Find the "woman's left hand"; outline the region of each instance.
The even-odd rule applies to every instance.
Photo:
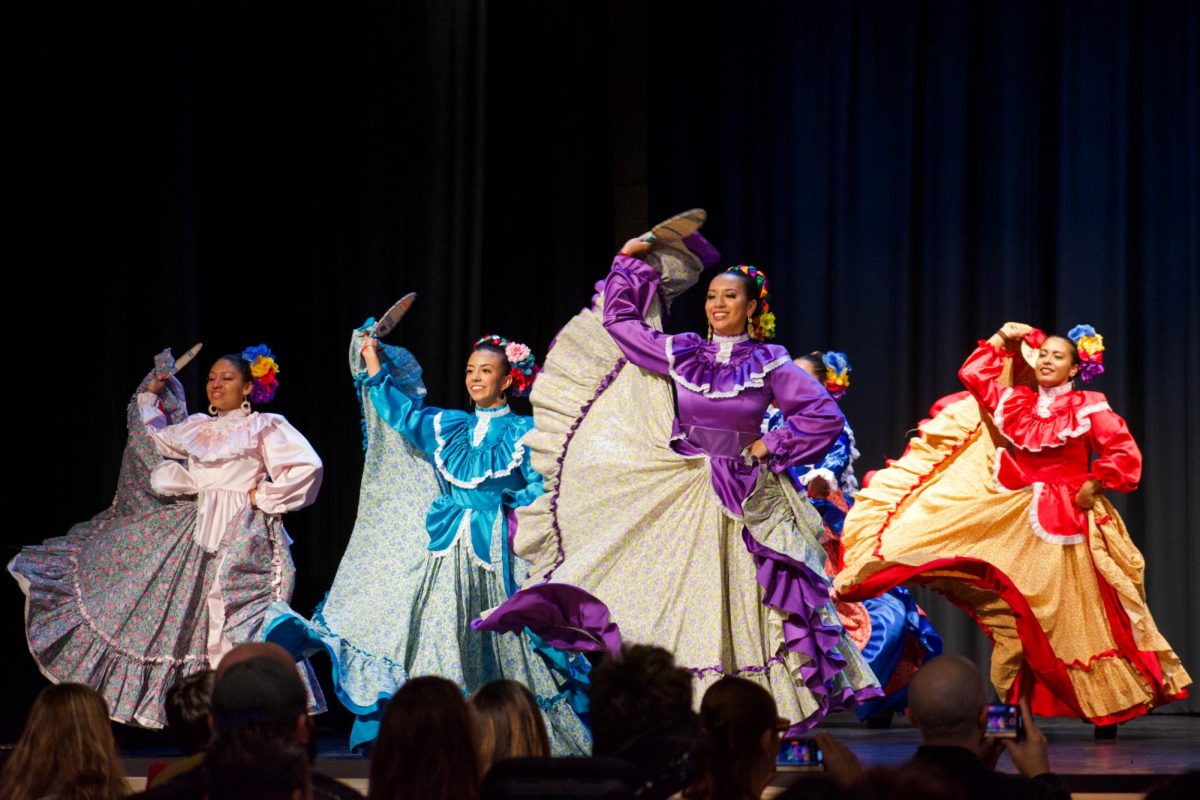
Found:
[[[759,438],[750,446],[750,454],[760,460],[764,460],[770,453],[763,439]]]
[[[256,502],[257,496],[257,487],[253,487],[248,493],[249,501],[252,506],[257,508]]]
[[[1085,511],[1092,509],[1095,503],[1096,496],[1102,493],[1102,486],[1100,482],[1093,478],[1085,482],[1081,487],[1075,497],[1075,501],[1078,506]]]

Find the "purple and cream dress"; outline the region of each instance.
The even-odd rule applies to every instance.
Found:
[[[280,515],[314,502],[321,480],[322,462],[305,438],[280,415],[235,410],[214,418],[204,414],[187,416],[181,387],[173,377],[161,396],[142,391],[129,404],[129,434],[114,505],[92,519],[74,526],[67,534],[24,549],[7,565],[26,595],[26,629],[30,650],[44,675],[53,682],[76,682],[92,686],[105,697],[113,720],[154,728],[165,725],[164,695],[178,677],[214,666],[234,644],[258,639],[268,605],[291,597],[295,572]],[[310,710],[325,710],[315,680],[311,682]],[[251,488],[257,491],[254,505],[248,500]]]
[[[523,588],[476,625],[494,631],[528,628],[559,648],[615,651],[621,642],[654,644],[670,650],[697,677],[696,703],[707,686],[726,674],[752,679],[769,691],[795,732],[811,728],[825,715],[881,695],[877,680],[838,620],[823,566],[820,517],[782,474],[789,465],[818,462],[840,434],[845,422],[836,404],[815,380],[793,364],[785,348],[736,337],[703,338],[695,334],[667,335],[660,331],[666,302],[694,282],[713,249],[696,234],[680,245],[656,244],[644,260],[619,254],[592,308],[583,311],[560,332],[532,394],[537,429],[529,438],[534,467],[545,476],[546,494],[519,512],[514,551],[532,565]],[[786,422],[775,432],[759,434],[763,413],[773,401],[782,410]],[[770,454],[762,463],[748,455],[749,445],[762,435]]]

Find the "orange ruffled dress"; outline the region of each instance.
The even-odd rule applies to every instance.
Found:
[[[1011,353],[981,342],[958,373],[971,395],[950,404],[920,426],[905,455],[874,475],[846,519],[842,539],[845,566],[834,582],[842,600],[863,600],[906,581],[920,582],[941,592],[978,622],[994,644],[990,677],[999,695],[1010,703],[1029,695],[1035,713],[1046,716],[1078,716],[1102,725],[1124,722],[1162,704],[1186,697],[1190,677],[1156,626],[1147,606],[1143,582],[1144,562],[1115,509],[1103,495],[1085,512],[1073,500],[1085,480],[1097,478],[1106,490],[1127,492],[1137,487],[1142,467],[1141,453],[1120,416],[1112,411],[1102,393],[1073,390],[1069,384],[1049,390],[1011,384]]]

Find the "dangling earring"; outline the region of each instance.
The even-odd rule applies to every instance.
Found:
[[[210,415],[214,417],[218,415],[218,409],[214,405],[210,403],[208,407],[208,411]]]
[[[713,329],[710,322],[707,328],[707,333],[706,338],[708,341],[712,341],[713,333]]]
[[[251,412],[251,405],[248,399],[244,399],[240,406],[243,411],[247,414]]]
[[[754,326],[752,320],[748,316],[747,321],[747,328],[746,332],[750,339],[755,339]]]

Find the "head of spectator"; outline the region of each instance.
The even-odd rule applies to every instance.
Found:
[[[983,677],[977,667],[968,659],[954,655],[944,655],[925,663],[909,684],[909,717],[920,730],[924,745],[961,747],[982,755],[986,730],[986,708],[988,699]]]
[[[650,645],[623,646],[618,657],[601,662],[591,671],[590,712],[593,738],[593,754],[598,756],[611,755],[627,743],[653,728],[678,721],[694,725],[692,676],[687,670],[676,665],[672,654],[663,648]]]
[[[36,800],[40,798],[114,800],[130,794],[109,721],[109,710],[103,697],[89,687],[73,683],[62,683],[46,687],[36,698],[19,741],[0,774],[0,796],[8,800]]]
[[[256,656],[227,665],[223,660],[212,692],[211,713],[215,737],[213,747],[233,748],[247,746],[257,739],[269,739],[295,742],[312,753],[316,743],[307,709],[307,693],[292,660],[284,662],[269,656]]]
[[[481,777],[472,713],[456,684],[441,677],[423,676],[408,681],[392,697],[382,717],[379,734],[372,753],[369,777],[369,797],[391,800],[478,800]]]
[[[246,739],[238,737],[236,741],[218,739],[210,750],[206,763],[209,781],[207,800],[309,800],[312,796],[309,754],[297,742],[279,738],[260,738]]]
[[[210,708],[212,692],[215,681],[215,672],[210,669],[180,677],[168,690],[165,697],[165,707],[168,729],[175,743],[185,755],[192,755],[205,750],[212,737],[212,730],[210,720]]]
[[[529,757],[550,757],[550,747],[544,720],[534,695],[522,684],[509,680],[498,680],[486,684],[471,695],[469,702],[475,713],[478,735],[477,741],[481,772],[486,773],[494,763],[507,759]]]
[[[236,645],[222,657],[216,670],[216,678],[219,679],[229,669],[241,662],[256,658],[266,658],[274,661],[282,666],[289,667],[294,671],[296,670],[296,661],[284,648],[277,644],[269,642],[247,642]]]
[[[1070,796],[1064,782],[1050,772],[1047,740],[1036,724],[1027,700],[1021,699],[1019,711],[1024,729],[1023,738],[992,738],[987,735],[987,695],[982,674],[972,662],[960,656],[943,655],[926,662],[909,683],[909,717],[921,731],[922,745],[914,758],[915,763],[940,770],[973,796],[1022,792],[1035,796],[1040,792],[1050,796]],[[1013,778],[993,772],[996,763],[1003,750],[1008,751],[1014,765],[1024,778],[1036,780],[1037,785],[1010,785]]]
[[[704,773],[700,780],[689,789],[686,795],[697,800],[743,800],[760,797],[774,773],[781,732],[787,728],[787,722],[778,717],[776,705],[771,694],[754,682],[739,677],[724,677],[709,687],[702,698],[700,716],[704,734]]]

